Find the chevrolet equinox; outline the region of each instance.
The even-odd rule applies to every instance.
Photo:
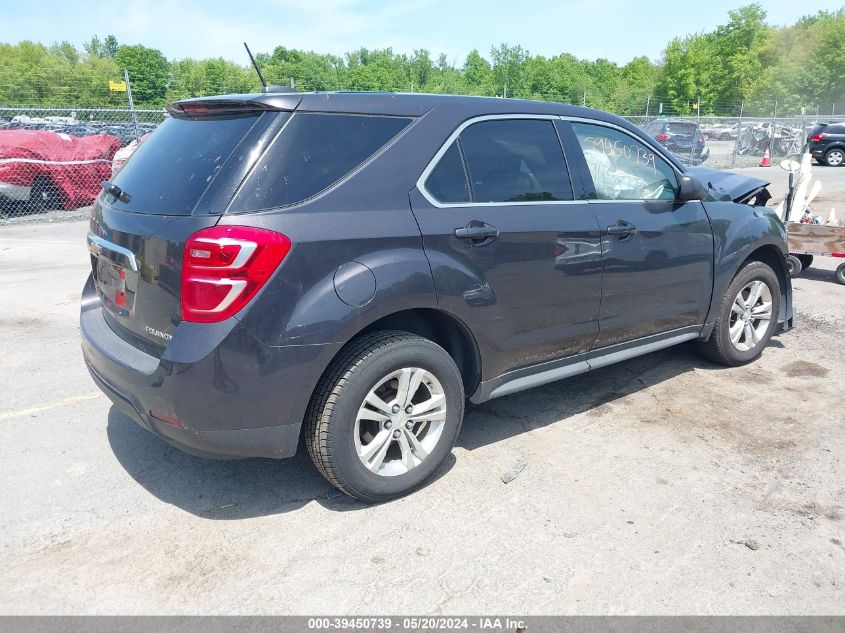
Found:
[[[292,457],[301,437],[320,472],[340,490],[365,501],[385,501],[420,487],[450,452],[461,426],[466,398],[476,404],[694,339],[706,358],[733,367],[757,358],[775,331],[793,325],[784,225],[765,204],[770,197],[764,181],[702,168],[686,168],[653,138],[621,118],[597,110],[561,104],[491,98],[405,94],[270,92],[191,99],[170,104],[167,118],[104,188],[93,208],[88,239],[92,271],[82,294],[81,325],[84,359],[96,384],[132,420],[179,448],[205,457]]]

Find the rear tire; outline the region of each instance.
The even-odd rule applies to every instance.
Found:
[[[807,254],[803,254],[795,256],[801,262],[802,272],[810,268],[812,264],[814,259],[813,255]]]
[[[787,269],[789,274],[792,279],[797,278],[801,273],[803,269],[803,264],[800,258],[794,255],[789,254],[787,258]]]
[[[834,148],[827,151],[824,156],[824,163],[829,166],[842,166],[845,162],[845,150],[838,148]]]
[[[309,453],[316,466],[326,479],[344,493],[366,502],[383,502],[409,493],[422,485],[442,463],[451,450],[462,423],[464,408],[464,391],[461,376],[452,358],[444,349],[427,339],[400,331],[382,331],[365,335],[350,344],[332,363],[317,386],[305,418],[304,437]]]
[[[768,343],[777,325],[780,296],[780,284],[777,274],[766,264],[755,260],[746,264],[735,276],[720,303],[714,328],[707,341],[699,341],[698,347],[703,356],[714,362],[727,366],[739,366],[757,358]]]

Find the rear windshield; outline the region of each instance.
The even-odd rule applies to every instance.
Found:
[[[260,112],[248,112],[241,115],[200,119],[167,118],[138,148],[122,170],[114,177],[113,182],[131,197],[128,203],[114,201],[115,208],[141,213],[168,215],[189,215],[223,165],[260,116]]]
[[[411,118],[333,114],[299,113],[292,117],[244,183],[228,211],[234,213],[281,207],[303,201],[323,191],[366,161],[410,123]]]
[[[675,122],[670,122],[667,126],[667,131],[672,133],[679,134],[685,134],[692,135],[696,131],[697,125],[693,123]]]

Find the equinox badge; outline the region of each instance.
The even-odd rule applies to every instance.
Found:
[[[162,339],[166,341],[170,341],[172,339],[172,335],[153,328],[149,326],[145,326],[145,331],[149,334]]]

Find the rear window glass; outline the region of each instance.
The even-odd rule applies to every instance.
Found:
[[[332,114],[299,113],[293,116],[248,177],[229,211],[240,212],[280,207],[300,202],[319,193],[342,178],[367,160],[411,122],[410,118]]]
[[[693,123],[672,122],[667,125],[667,131],[678,134],[687,134],[691,135],[696,131],[697,125]]]
[[[522,120],[498,120],[475,123],[461,133],[460,140],[469,173],[474,202],[518,202],[571,200],[573,197],[561,146],[552,121],[526,119]]]
[[[114,207],[140,213],[171,215],[189,215],[211,182],[240,142],[260,117],[260,113],[254,112],[232,117],[215,117],[204,119],[167,118],[138,148],[121,171],[115,177],[112,181],[131,197],[128,203],[114,201]]]

